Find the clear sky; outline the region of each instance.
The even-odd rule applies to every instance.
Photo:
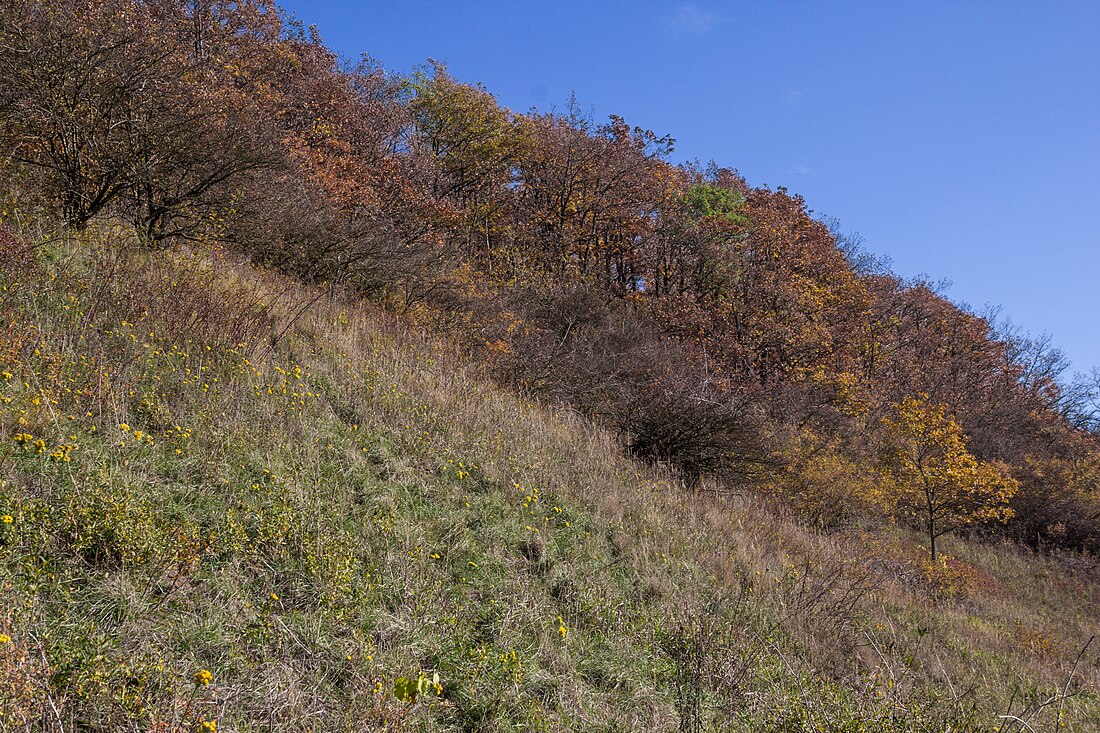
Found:
[[[949,297],[978,309],[993,303],[1030,333],[1050,332],[1078,371],[1100,364],[1100,0],[947,2],[882,0],[861,2],[651,2],[421,1],[282,0],[303,23],[316,25],[328,46],[351,59],[367,51],[389,70],[405,73],[430,57],[445,62],[456,79],[484,84],[502,104],[518,111],[564,107],[571,93],[599,118],[618,113],[631,123],[677,138],[674,160],[712,161],[738,170],[754,185],[784,186],[803,195],[814,212],[839,218],[845,230],[862,234],[867,250],[890,257],[897,274],[952,280]]]

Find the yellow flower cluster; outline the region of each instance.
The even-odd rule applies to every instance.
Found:
[[[30,433],[18,433],[13,436],[13,440],[24,448],[33,447],[36,453],[41,453],[45,452],[47,447],[45,441],[41,439],[35,439]]]
[[[526,494],[523,499],[522,506],[524,508],[530,508],[534,504],[538,504],[539,500],[540,500],[538,487],[532,489],[530,493]],[[513,487],[517,490],[521,491],[524,489],[517,483],[513,482]]]
[[[195,673],[194,678],[195,683],[202,686],[208,686],[213,680],[213,675],[209,670],[201,669]]]
[[[152,445],[154,441],[153,436],[148,434],[143,431],[132,428],[126,423],[120,423],[118,427],[121,433],[129,433],[132,437],[136,444],[147,443],[145,444]],[[126,447],[127,443],[125,440],[118,442],[118,447]]]
[[[67,444],[62,444],[53,450],[49,455],[50,459],[61,462],[71,462],[71,452],[78,446]]]
[[[505,653],[501,653],[498,658],[499,664],[510,676],[514,684],[519,685],[523,683],[524,675],[524,662],[515,649]]]

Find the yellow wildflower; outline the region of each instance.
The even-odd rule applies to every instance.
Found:
[[[71,451],[77,446],[65,444],[59,446],[53,451],[50,454],[50,458],[56,461],[67,462],[71,462]]]
[[[211,684],[213,677],[212,673],[205,669],[200,669],[194,676],[194,681],[199,685],[205,686]]]

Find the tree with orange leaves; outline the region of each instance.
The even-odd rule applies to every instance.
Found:
[[[998,463],[978,461],[967,449],[965,436],[960,426],[942,405],[931,403],[925,395],[920,398],[907,398],[896,406],[896,415],[884,421],[890,444],[884,452],[885,473],[893,484],[885,494],[901,516],[918,521],[928,535],[933,562],[937,557],[937,539],[953,530],[988,522],[1005,522],[1014,515],[1008,504],[1020,486]]]

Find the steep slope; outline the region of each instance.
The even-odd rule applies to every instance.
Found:
[[[124,220],[153,249],[210,242],[307,283],[334,282],[449,339],[500,386],[569,407],[618,432],[634,456],[676,468],[688,486],[719,479],[729,491],[765,485],[808,524],[835,529],[892,522],[927,528],[934,557],[938,534],[966,527],[1038,548],[1100,553],[1100,373],[1068,379],[1066,358],[1046,338],[1035,339],[947,299],[938,284],[900,277],[792,191],[755,186],[731,168],[673,163],[674,140],[613,116],[597,121],[574,101],[560,110],[514,113],[482,86],[457,80],[436,62],[402,75],[371,61],[350,65],[270,0],[196,3],[188,0],[7,0],[0,9],[0,213],[38,216],[76,230]]]
[[[108,228],[54,241],[24,225],[0,246],[0,435],[0,728],[7,730],[785,730],[1093,730],[1099,723],[1097,647],[1082,650],[1099,620],[1093,566],[1078,557],[1036,557],[1013,547],[946,541],[943,567],[929,565],[911,536],[900,530],[818,534],[801,527],[756,497],[687,492],[673,476],[626,460],[618,439],[572,414],[498,391],[463,361],[453,345],[423,337],[346,293],[310,288],[232,260],[215,247],[186,252],[149,252]]]

